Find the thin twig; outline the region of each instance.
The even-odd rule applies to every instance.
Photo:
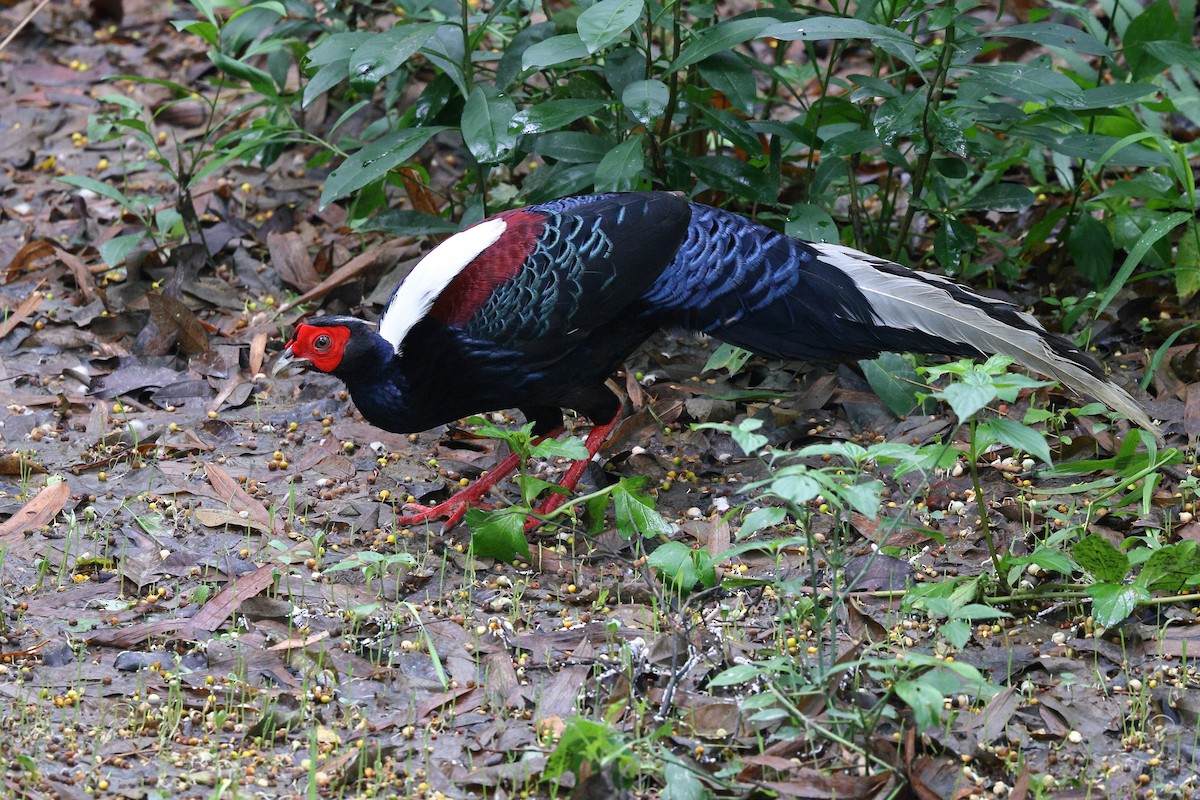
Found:
[[[49,0],[41,0],[16,26],[4,40],[0,44],[0,51],[2,51],[23,29],[49,2]]]

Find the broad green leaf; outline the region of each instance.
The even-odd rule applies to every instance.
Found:
[[[520,556],[528,561],[531,556],[524,534],[525,512],[519,509],[505,509],[500,511],[486,512],[474,507],[467,512],[466,521],[472,532],[471,542],[473,551],[477,555],[495,558],[508,564]]]
[[[113,237],[96,248],[104,263],[114,268],[120,266],[126,258],[141,242],[148,237],[144,232]]]
[[[1185,540],[1154,550],[1143,564],[1136,583],[1149,589],[1176,593],[1181,591],[1190,577],[1194,575],[1200,575],[1200,549],[1195,541]]]
[[[460,228],[459,223],[413,210],[393,208],[374,215],[366,220],[360,230],[385,232],[398,236],[422,236],[457,233]]]
[[[897,696],[911,708],[918,730],[924,730],[938,724],[942,716],[944,700],[943,693],[924,680],[903,680],[895,682],[894,689]]]
[[[917,70],[921,70],[915,42],[912,38],[896,30],[854,18],[844,17],[814,17],[795,22],[784,22],[773,25],[762,31],[761,38],[775,38],[786,41],[802,40],[807,41],[862,39],[902,59]]]
[[[327,177],[321,198],[321,208],[380,179],[392,169],[409,159],[431,138],[447,128],[429,126],[416,129],[403,129],[387,135],[369,144],[349,157]]]
[[[644,10],[644,0],[601,0],[582,12],[577,19],[576,29],[589,54],[595,53],[620,39],[639,19]]]
[[[776,24],[777,20],[767,17],[756,17],[726,20],[706,29],[683,46],[679,55],[666,71],[673,72],[685,68],[712,56],[732,48],[741,43],[760,36],[770,26]]]
[[[965,203],[962,208],[968,209],[991,210],[1005,212],[1016,212],[1031,207],[1037,198],[1028,187],[1013,183],[997,183],[983,188]]]
[[[548,21],[530,25],[516,34],[504,49],[504,53],[496,69],[495,82],[496,89],[507,90],[515,82],[521,71],[524,54],[528,48],[555,35],[556,27],[554,23]]]
[[[389,30],[376,34],[356,49],[349,59],[348,71],[350,84],[356,91],[368,91],[403,64],[427,43],[437,30],[438,23],[401,24]]]
[[[1114,247],[1110,232],[1104,224],[1090,215],[1084,214],[1072,229],[1068,237],[1067,245],[1077,270],[1096,287],[1103,287],[1107,285],[1113,271]]]
[[[870,480],[862,482],[843,484],[838,487],[836,494],[850,507],[861,514],[871,519],[877,518],[882,499],[883,485],[880,481]]]
[[[533,152],[544,157],[575,164],[584,163],[596,163],[603,159],[611,147],[611,142],[596,134],[570,131],[560,131],[537,136],[533,146]]]
[[[985,374],[973,370],[963,375],[961,382],[952,383],[943,390],[942,395],[961,422],[965,422],[998,397],[995,387]]]
[[[1149,593],[1142,587],[1135,585],[1124,585],[1113,583],[1097,583],[1087,588],[1087,594],[1093,598],[1092,613],[1097,623],[1104,627],[1112,627],[1127,618],[1137,606],[1138,602],[1150,599]]]
[[[1159,88],[1149,83],[1119,83],[1084,89],[1082,103],[1075,107],[1080,110],[1120,108],[1131,105],[1137,101],[1155,94]]]
[[[340,61],[349,61],[361,46],[370,41],[372,37],[378,35],[366,32],[333,33],[307,52],[305,59],[306,67],[320,67]]]
[[[597,168],[595,178],[595,191],[600,192],[615,192],[630,191],[637,188],[644,165],[643,136],[639,133],[611,149],[603,158]]]
[[[939,633],[953,646],[958,649],[962,649],[969,641],[971,636],[971,627],[969,623],[963,620],[952,620],[940,626]]]
[[[669,89],[665,83],[656,79],[650,79],[635,82],[628,85],[622,93],[622,102],[630,115],[637,123],[650,127],[663,115],[669,100]]]
[[[739,539],[749,536],[762,529],[776,526],[785,519],[787,514],[786,510],[778,507],[763,507],[750,512],[743,521],[737,535]]]
[[[475,84],[464,108],[461,123],[461,129],[464,140],[473,156],[482,164],[500,163],[509,156],[516,144],[517,136],[510,128],[516,113],[515,103],[505,95],[482,84]]]
[[[605,106],[605,102],[600,100],[560,99],[539,103],[522,109],[514,115],[512,122],[513,132],[520,135],[540,134],[558,130],[581,118],[592,114]]]
[[[1200,290],[1200,231],[1195,220],[1190,220],[1184,233],[1179,241],[1176,253],[1175,264],[1175,271],[1176,291],[1181,300],[1187,301]]]
[[[1094,314],[1098,318],[1112,301],[1123,287],[1135,268],[1141,263],[1147,252],[1156,242],[1180,225],[1190,220],[1194,221],[1194,215],[1187,212],[1175,212],[1156,222],[1148,228],[1128,254],[1114,279],[1106,291]]]
[[[969,67],[974,74],[964,81],[977,83],[996,95],[1044,105],[1053,104],[1076,108],[1082,101],[1083,97],[1081,88],[1067,76],[1048,68],[1031,64],[998,63],[994,64],[976,64]]]
[[[617,528],[620,534],[626,538],[632,538],[636,533],[648,538],[669,533],[672,527],[655,511],[653,499],[644,493],[640,487],[644,479],[622,478],[612,492]]]
[[[1119,140],[1115,137],[1098,134],[1077,133],[1053,138],[1046,143],[1054,151],[1071,157],[1118,167],[1170,167],[1170,162],[1163,153],[1140,144],[1128,137]],[[1153,135],[1148,132],[1142,132],[1141,137],[1147,138]],[[1089,165],[1094,169],[1099,168],[1094,165]]]
[[[1114,547],[1105,537],[1097,533],[1092,533],[1072,544],[1072,554],[1076,562],[1093,576],[1097,582],[1115,584],[1123,580],[1130,567],[1128,556]]]
[[[870,386],[893,413],[899,416],[907,415],[923,403],[920,395],[929,393],[929,389],[908,360],[896,353],[886,352],[876,358],[869,360],[860,360],[859,364]]]
[[[306,84],[303,93],[302,105],[306,108],[320,96],[339,84],[348,77],[349,63],[348,58],[322,65]]]
[[[1001,417],[984,420],[980,425],[980,429],[990,432],[998,441],[1034,456],[1046,464],[1051,463],[1051,455],[1049,447],[1043,434],[1017,421]]]
[[[57,177],[57,181],[93,192],[98,195],[114,200],[123,208],[132,211],[133,205],[129,198],[116,188],[102,181],[86,176],[67,175]]]
[[[565,458],[575,460],[588,459],[590,455],[582,441],[574,436],[560,438],[549,437],[529,448],[530,457],[544,459]]]
[[[704,372],[722,369],[726,369],[730,375],[736,375],[754,354],[750,351],[727,343],[721,343],[708,358],[702,370]]]
[[[586,59],[590,54],[587,47],[578,34],[561,34],[531,45],[524,53],[522,59],[522,70],[542,69],[571,61]]]
[[[811,242],[839,242],[838,229],[832,217],[821,207],[811,204],[798,204],[793,206],[785,226],[785,233],[789,236]]]
[[[679,542],[667,542],[653,551],[647,558],[647,565],[656,570],[664,583],[682,591],[688,591],[698,582],[698,575],[691,548]]]
[[[523,182],[522,189],[528,202],[534,203],[551,201],[569,195],[584,193],[594,185],[594,175],[597,167],[596,163],[569,164],[564,162],[537,169]]]
[[[747,114],[752,114],[757,98],[757,85],[754,72],[745,60],[730,52],[723,50],[699,62],[698,67],[702,79],[710,86],[723,94],[735,108]]]
[[[718,674],[708,683],[709,687],[739,686],[754,680],[763,674],[763,669],[754,664],[739,664],[724,670]]]
[[[986,38],[998,37],[1003,38],[1012,38],[1030,41],[1043,45],[1063,48],[1090,55],[1108,56],[1112,53],[1104,43],[1088,32],[1076,29],[1060,23],[1046,22],[1020,24],[982,34]]]
[[[706,800],[709,796],[702,782],[692,770],[681,764],[674,761],[669,761],[664,768],[664,785],[659,794],[660,800]]]
[[[816,498],[821,492],[821,485],[813,478],[805,474],[787,475],[770,480],[768,492],[773,495],[785,501],[798,505],[803,505]]]
[[[773,203],[777,198],[778,182],[767,172],[747,162],[725,156],[712,156],[682,159],[692,170],[698,178],[711,188],[727,192],[746,200],[764,203]]]
[[[213,65],[229,76],[243,80],[258,93],[268,98],[274,99],[278,97],[278,91],[273,77],[267,72],[251,65],[228,56],[215,49],[209,51],[208,56]]]

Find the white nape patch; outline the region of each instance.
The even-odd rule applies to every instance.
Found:
[[[407,334],[428,312],[438,297],[451,281],[481,253],[496,242],[506,230],[507,224],[503,219],[489,219],[452,236],[436,247],[413,268],[394,293],[379,321],[379,334],[393,345],[398,354]]]

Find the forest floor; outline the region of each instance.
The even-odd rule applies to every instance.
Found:
[[[77,8],[49,6],[0,55],[0,542],[3,609],[0,618],[0,795],[18,797],[471,796],[656,796],[658,782],[735,797],[1185,797],[1198,790],[1200,600],[1146,606],[1117,627],[1099,632],[1080,595],[1006,604],[1007,618],[971,620],[966,646],[950,648],[935,619],[903,609],[904,587],[982,574],[991,566],[971,496],[970,474],[884,476],[893,505],[882,522],[851,513],[815,513],[810,531],[787,526],[757,533],[781,544],[721,562],[722,587],[681,598],[653,577],[639,543],[570,526],[533,534],[533,564],[507,564],[468,555],[469,530],[398,528],[392,523],[407,496],[429,503],[495,463],[504,449],[464,424],[404,437],[365,424],[334,379],[311,373],[270,375],[291,324],[313,307],[374,312],[427,243],[365,237],[341,227],[338,207],[317,210],[322,174],[287,156],[268,171],[231,164],[193,193],[209,251],[149,252],[114,270],[96,250],[123,230],[120,204],[56,180],[83,174],[173,205],[177,186],[120,142],[88,142],[88,122],[122,73],[186,81],[208,68],[204,44],[167,24],[190,9],[172,4],[126,3],[120,26],[91,22]],[[637,353],[617,380],[633,411],[603,452],[608,476],[646,476],[674,538],[719,556],[737,537],[741,486],[766,474],[723,433],[690,424],[757,416],[775,443],[966,440],[947,413],[896,420],[851,366],[754,361],[735,377],[703,371],[712,343],[664,334]],[[981,475],[994,536],[1014,554],[1081,523],[1117,542],[1168,527],[1174,540],[1200,540],[1191,510],[1200,401],[1195,340],[1181,339],[1157,379],[1192,388],[1151,408],[1189,459],[1164,470],[1147,503],[1095,518],[1065,486],[998,460]],[[610,771],[567,773],[559,789],[543,777],[565,730],[593,760],[635,776],[628,791]],[[1071,428],[1074,454],[1113,454],[1121,444],[1113,428],[1082,417]],[[749,723],[747,699],[773,692],[788,700],[787,732]],[[860,578],[822,626],[803,613],[845,569]],[[1128,297],[1115,325],[1151,328],[1169,298]],[[933,706],[940,723],[917,733],[892,688],[898,681]],[[944,664],[973,666],[991,687],[986,693]],[[284,304],[323,282],[337,286],[309,305]],[[32,4],[0,10],[0,31],[11,30]],[[743,680],[723,687],[713,676],[752,663]],[[580,716],[610,722],[610,735],[571,725]],[[1133,350],[1119,364],[1140,374],[1147,359]],[[534,473],[551,478],[563,464],[536,463]],[[905,658],[921,667],[889,672]]]

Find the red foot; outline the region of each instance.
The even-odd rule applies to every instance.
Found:
[[[620,412],[606,424],[594,426],[585,442],[588,458],[575,461],[569,469],[559,485],[568,490],[573,490],[586,470],[588,465],[616,426],[620,416]],[[569,493],[553,493],[534,512],[540,516],[545,516],[564,504],[569,497]],[[525,526],[526,531],[531,530],[542,522],[537,517],[530,517]]]

